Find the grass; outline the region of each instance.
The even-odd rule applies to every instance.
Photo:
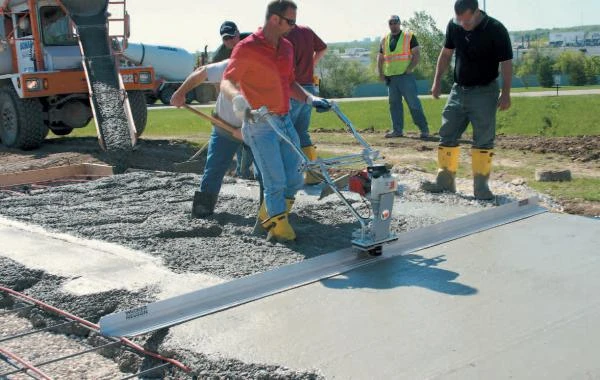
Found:
[[[510,91],[517,93],[526,92],[537,92],[544,91],[557,92],[555,87],[550,88],[546,87],[524,87],[522,88],[514,88]],[[560,94],[560,91],[575,90],[583,90],[596,89],[600,89],[600,85],[588,85],[584,86],[562,86],[558,89]]]
[[[509,135],[525,135],[532,136],[540,134],[540,130],[547,126],[549,120],[552,126],[547,132],[555,136],[592,135],[600,135],[600,113],[589,111],[600,107],[600,95],[590,95],[588,96],[551,97],[513,98],[513,107],[508,111],[498,113],[498,133],[503,133]],[[363,101],[365,102],[341,103],[340,108],[359,129],[374,128],[378,130],[385,130],[390,128],[390,119],[387,101]],[[424,99],[422,102],[426,116],[430,124],[432,131],[437,131],[441,123],[441,113],[445,104],[443,100]],[[313,119],[312,128],[340,128],[341,124],[331,112],[324,114],[316,114]],[[410,116],[405,107],[405,118],[408,124],[407,130],[417,130],[410,120]]]
[[[209,122],[201,118],[186,110],[178,109],[167,109],[163,110],[154,110],[148,112],[148,120],[144,136],[155,138],[165,137],[174,138],[185,138],[194,141],[198,139],[206,139],[211,130],[211,126]],[[94,121],[84,128],[74,130],[69,136],[78,137],[87,137],[96,135],[96,131]],[[203,109],[202,111],[210,114],[211,109]]]
[[[535,180],[535,170],[522,167],[517,168],[513,167],[498,166],[493,168],[495,175],[502,173],[512,177],[519,177],[525,179],[530,187],[539,192],[547,194],[558,199],[581,200],[587,201],[600,202],[600,178],[595,178],[575,175],[572,181],[566,182],[539,182]]]
[[[600,112],[592,112],[600,108],[600,95],[520,98],[513,98],[513,106],[508,112],[498,112],[498,134],[538,136],[543,129],[550,136],[596,135],[600,135]],[[205,138],[210,131],[210,123],[185,110],[169,109],[149,111],[145,137],[166,137],[183,138],[198,136]],[[387,100],[361,101],[349,103],[340,103],[340,107],[358,129],[374,128],[378,130],[386,130],[390,128],[390,118]],[[425,113],[433,131],[437,131],[441,123],[441,113],[445,104],[443,100],[426,99],[422,101]],[[344,127],[333,113],[317,114],[315,112],[311,128],[338,129]],[[73,132],[73,137],[93,136],[97,133],[91,122],[87,127]],[[405,115],[408,131],[417,129],[411,122],[409,112],[405,108]],[[208,108],[203,112],[211,112]]]
[[[514,98],[511,110],[498,114],[498,132],[508,135],[538,136],[542,130],[550,136],[600,135],[600,113],[592,111],[600,108],[600,96],[595,95],[587,96]],[[530,186],[536,190],[560,199],[582,200],[600,202],[600,178],[596,177],[575,176],[573,182],[555,183],[543,183],[535,181],[533,168],[544,164],[539,160],[546,160],[547,156],[528,155],[527,162],[519,167],[495,165],[493,177],[501,177],[505,180],[519,177],[525,179]],[[207,138],[211,128],[210,123],[185,110],[169,109],[148,112],[148,124],[144,136],[150,138],[180,138],[201,145]],[[385,130],[389,128],[390,121],[387,101],[361,101],[350,103],[340,103],[340,107],[358,129],[374,128],[378,130]],[[439,127],[442,109],[445,103],[441,100],[425,99],[422,105],[434,132]],[[333,113],[314,114],[312,128],[335,129],[343,128],[342,124]],[[319,143],[325,145],[319,153],[323,156],[331,156],[326,150],[327,144],[341,145],[355,142],[351,136],[324,133],[319,135]],[[414,163],[431,173],[436,172],[436,164],[432,153],[432,160],[420,160]],[[74,131],[71,136],[76,137],[97,135],[92,123],[85,128]],[[463,178],[470,178],[470,165],[465,164],[460,166],[458,175]],[[407,125],[407,131],[417,131],[416,126]],[[367,139],[378,145],[369,135],[364,135]],[[501,155],[510,155],[511,151],[504,151]],[[411,118],[406,111],[407,123]],[[522,153],[518,152],[515,157],[522,157]],[[211,112],[208,108],[203,112]]]

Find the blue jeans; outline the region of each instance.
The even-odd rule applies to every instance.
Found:
[[[252,124],[244,124],[242,131],[244,141],[252,150],[256,164],[262,178],[264,189],[264,198],[269,218],[283,213],[287,210],[285,199],[292,199],[303,186],[304,182],[303,176],[300,170],[301,161],[300,157],[293,148],[278,135],[266,121],[262,121]],[[298,135],[292,124],[290,117],[286,116],[274,116],[273,118],[279,131],[286,136],[294,145],[299,146],[299,140]]]
[[[228,134],[215,127],[213,127],[209,142],[207,158],[204,173],[201,180],[200,189],[203,192],[218,194],[221,188],[223,179],[232,164],[234,155],[243,144],[229,136]],[[250,161],[252,157],[250,153]]]
[[[236,176],[245,179],[249,179],[253,178],[251,168],[253,161],[253,157],[250,148],[244,144],[240,144],[236,152],[236,158],[237,162],[236,169]]]
[[[405,99],[411,114],[414,123],[420,130],[422,134],[429,134],[428,124],[418,94],[416,80],[413,74],[406,74],[402,75],[397,75],[389,77],[389,83],[388,85],[390,113],[392,119],[393,131],[402,135],[404,127],[404,119],[403,98]]]
[[[312,112],[312,106],[298,101],[294,99],[291,99],[291,107],[289,115],[300,139],[300,145],[302,148],[313,145],[309,134],[309,130]],[[313,95],[318,95],[318,87],[311,85],[303,85],[302,87],[308,92]]]
[[[485,86],[464,87],[454,84],[442,114],[442,125],[439,133],[441,138],[440,146],[455,147],[459,145],[459,140],[470,122],[473,127],[473,148],[484,149],[490,149],[494,148],[496,128],[496,121],[497,107],[499,95],[499,85],[497,81],[493,82]]]

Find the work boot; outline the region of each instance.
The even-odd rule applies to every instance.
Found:
[[[260,206],[254,230],[255,233],[259,233],[263,229],[262,224],[269,218],[268,213],[266,207],[266,203],[263,201]],[[286,198],[286,213],[288,216],[295,202],[295,198]]]
[[[404,134],[399,132],[394,131],[390,131],[385,134],[385,138],[397,138],[404,137]]]
[[[488,182],[491,172],[493,153],[493,149],[473,149],[472,150],[472,166],[474,181],[474,195],[477,200],[493,200],[495,197],[489,188]]]
[[[310,145],[312,146],[303,147],[302,150],[307,157],[310,161],[314,161],[317,160],[318,156],[315,145]],[[316,176],[312,173],[310,172],[306,172],[305,175],[305,181],[304,181],[306,185],[315,185],[320,183],[321,179]]]
[[[288,217],[287,213],[282,213],[271,218],[262,223],[263,228],[268,231],[267,241],[287,242],[296,240],[296,235],[293,229],[289,223]]]
[[[214,214],[214,211],[218,197],[218,194],[207,193],[207,192],[196,191],[194,195],[191,217],[199,219],[205,218]]]
[[[421,186],[422,190],[432,193],[450,192],[455,193],[456,191],[456,186],[455,182],[460,153],[460,147],[448,147],[440,146],[438,149],[438,170],[436,182],[425,181]]]

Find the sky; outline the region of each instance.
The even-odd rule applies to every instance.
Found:
[[[184,0],[126,0],[131,19],[131,41],[180,47],[192,52],[203,49],[206,44],[209,51],[215,50],[220,43],[219,26],[224,20],[231,20],[237,23],[241,31],[251,32],[263,24],[266,6],[270,0],[232,0],[228,1]],[[414,12],[423,10],[432,15],[442,30],[453,15],[453,0],[412,0],[407,2],[395,0],[296,0],[299,7],[297,19],[299,24],[308,25],[327,42],[340,42],[357,40],[384,35],[387,29],[387,20],[391,14],[397,14],[402,18],[409,18]],[[564,0],[542,0],[536,1],[514,0],[486,0],[487,12],[499,20],[511,31],[596,24],[600,24],[600,0],[577,0],[569,2]],[[483,0],[479,2],[483,8]]]

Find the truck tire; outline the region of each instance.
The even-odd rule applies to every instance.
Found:
[[[43,143],[48,131],[43,119],[43,107],[38,99],[20,99],[14,89],[10,86],[0,87],[0,138],[4,146],[25,150],[36,149]]]
[[[190,104],[195,100],[195,91],[191,91],[186,94],[186,104]]]
[[[170,102],[172,97],[176,90],[175,88],[171,86],[167,86],[160,92],[159,97],[161,101],[164,105],[170,105]]]
[[[152,105],[156,103],[158,99],[158,98],[155,94],[150,92],[146,92],[145,95],[147,105]]]
[[[140,137],[144,131],[146,127],[147,121],[147,106],[146,99],[145,95],[143,91],[129,91],[128,94],[129,101],[132,114],[136,128],[136,132],[137,137]]]

